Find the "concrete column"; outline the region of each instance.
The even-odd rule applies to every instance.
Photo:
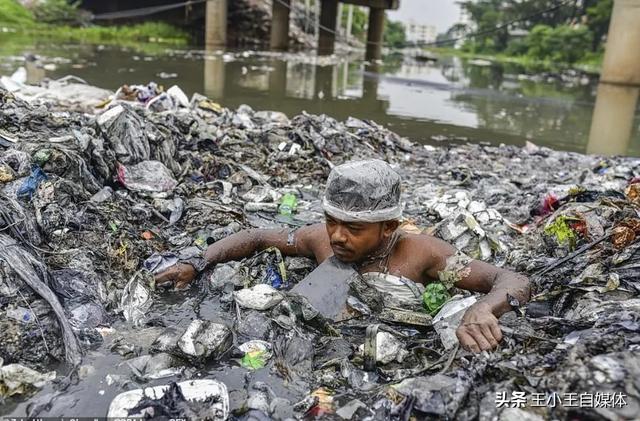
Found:
[[[615,0],[606,43],[602,72],[600,81],[610,83],[640,85],[640,50],[638,46],[640,42],[640,6],[640,0]]]
[[[370,8],[369,13],[369,21],[367,39],[367,43],[365,59],[371,61],[380,60],[382,57],[382,50],[384,30],[385,20],[385,9],[378,9]]]
[[[587,154],[610,155],[626,155],[632,134],[636,106],[640,92],[640,88],[606,83],[599,83],[596,100],[587,149]]]
[[[373,102],[377,101],[377,97],[379,82],[379,66],[376,62],[371,64],[365,65],[363,79],[363,94],[362,99],[366,101]]]
[[[346,37],[347,41],[349,41],[351,37],[352,33],[353,20],[354,6],[352,5],[348,5],[347,28],[346,26]]]
[[[587,150],[587,153],[613,155],[626,154],[632,133],[634,116],[640,91],[640,51],[638,47],[640,40],[640,6],[640,2],[636,0],[615,0],[606,44],[602,72],[598,89]]]
[[[227,0],[210,0],[206,2],[205,29],[205,45],[217,47],[225,46],[227,41]]]
[[[272,18],[270,42],[270,46],[271,50],[280,51],[284,51],[288,50],[289,38],[290,5],[292,0],[273,0],[272,11]]]
[[[335,40],[336,26],[338,7],[338,0],[321,0],[320,24],[318,46],[318,55],[330,55],[334,53],[335,45]]]

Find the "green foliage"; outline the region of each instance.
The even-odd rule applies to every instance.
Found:
[[[593,5],[589,6],[586,10],[587,19],[586,24],[593,35],[592,51],[596,51],[602,44],[604,38],[607,34],[613,7],[613,0],[599,0]]]
[[[614,0],[586,0],[562,3],[557,0],[466,0],[459,3],[473,24],[465,31],[479,34],[468,39],[463,46],[463,52],[475,54],[507,55],[557,64],[573,64],[579,62],[591,65],[600,62],[603,42],[608,30]],[[460,33],[459,23],[449,31]],[[528,33],[527,37],[513,36],[517,33]],[[592,53],[598,53],[595,57]]]
[[[572,64],[580,60],[591,47],[593,34],[584,26],[579,26],[573,27],[564,25],[553,28],[546,25],[536,25],[526,38],[525,43],[528,46],[527,55],[533,58],[542,59]]]
[[[30,26],[34,24],[34,18],[31,12],[26,9],[15,0],[0,0],[0,24],[11,25]]]
[[[37,21],[40,22],[52,24],[65,24],[78,25],[83,23],[82,15],[80,9],[79,10],[80,1],[78,1],[71,3],[66,0],[45,0],[37,3],[33,10],[34,15]]]
[[[439,282],[431,283],[427,285],[423,294],[423,302],[424,308],[428,311],[431,316],[435,315],[445,303],[449,300],[450,296],[445,286]]]
[[[368,22],[368,15],[362,8],[357,6],[353,6],[353,13],[352,30],[351,34],[356,38],[362,41],[366,41],[366,29]],[[346,27],[348,19],[348,14],[346,10],[342,15],[342,26]],[[346,4],[343,6],[348,7]]]
[[[403,48],[406,44],[406,31],[404,26],[400,21],[395,21],[387,20],[386,22],[384,34],[384,42],[386,46],[393,48]]]
[[[82,14],[74,4],[64,5],[64,0],[50,0],[43,4],[44,9],[36,8],[34,13],[41,13],[45,10],[52,12],[46,20],[57,21],[58,25],[35,20],[33,14],[15,0],[0,0],[0,26],[7,26],[13,30],[10,39],[2,42],[3,48],[8,47],[11,41],[20,41],[16,44],[24,44],[26,38],[33,36],[46,36],[55,41],[74,41],[90,43],[117,43],[124,46],[141,47],[139,43],[150,42],[158,42],[179,45],[186,45],[189,41],[189,36],[186,32],[166,23],[158,22],[146,22],[141,24],[124,26],[97,26],[77,27],[66,25],[60,25],[61,20],[71,15],[74,9],[78,14],[78,18],[70,23],[74,25],[78,24],[82,18]],[[53,15],[58,17],[54,20]]]

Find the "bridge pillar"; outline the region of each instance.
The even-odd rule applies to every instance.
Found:
[[[211,47],[218,47],[225,46],[227,41],[227,0],[210,0],[206,2],[205,29],[205,45]]]
[[[330,55],[334,53],[337,16],[338,12],[338,0],[322,0],[321,5],[319,34],[318,45],[318,55]]]
[[[285,51],[288,49],[289,41],[289,32],[290,8],[291,0],[273,0],[272,11],[272,22],[270,40],[270,46],[271,50],[281,51]]]
[[[369,20],[366,51],[365,59],[368,61],[374,61],[382,59],[382,50],[385,19],[385,9],[369,8]]]
[[[635,112],[640,92],[640,51],[637,47],[640,37],[640,2],[633,0],[615,0],[606,43],[603,67],[598,87],[589,140],[586,153],[611,155],[626,154],[632,133]]]

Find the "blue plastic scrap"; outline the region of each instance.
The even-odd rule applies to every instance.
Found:
[[[30,200],[33,195],[41,182],[48,179],[48,177],[40,167],[36,165],[32,166],[32,170],[31,174],[20,187],[17,191],[17,196],[20,198],[28,197]]]

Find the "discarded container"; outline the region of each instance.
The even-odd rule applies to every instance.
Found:
[[[201,403],[207,406],[202,416],[213,420],[224,421],[229,417],[229,398],[227,388],[225,384],[215,380],[205,379],[201,380],[193,380],[176,383],[183,398],[183,403],[188,402]],[[137,389],[122,393],[115,397],[111,403],[106,417],[124,419],[151,417],[155,415],[151,405],[140,409],[139,403],[146,397],[153,400],[161,400],[170,389],[170,384],[142,389]]]

